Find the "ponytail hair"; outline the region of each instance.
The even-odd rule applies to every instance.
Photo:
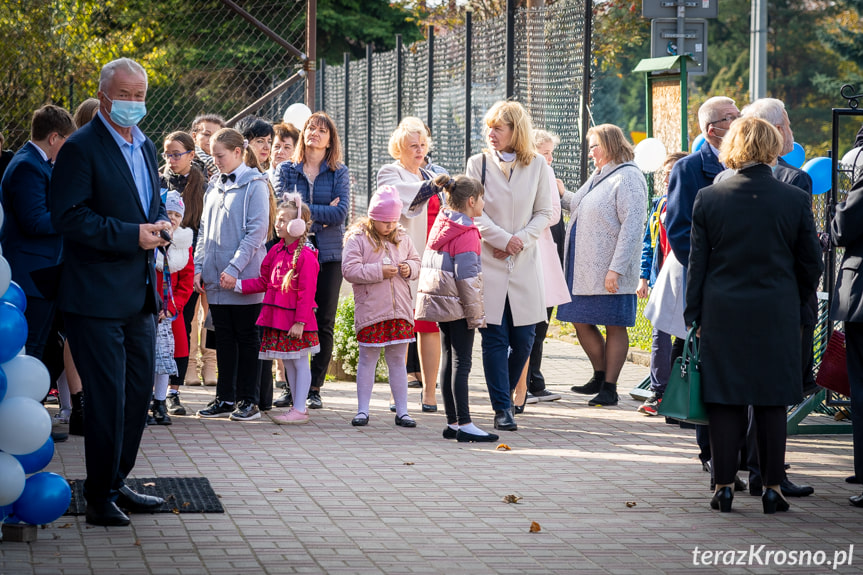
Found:
[[[480,181],[474,178],[463,175],[459,175],[453,178],[446,174],[442,174],[437,176],[433,179],[433,183],[444,190],[448,207],[460,212],[464,212],[467,207],[469,198],[477,199],[484,194],[484,189]]]
[[[212,136],[212,141],[218,142],[227,149],[232,150],[239,148],[243,151],[243,160],[246,165],[261,171],[257,157],[254,151],[240,132],[232,128],[222,128]]]
[[[282,292],[285,293],[290,289],[290,285],[295,273],[302,250],[307,240],[311,219],[310,208],[301,199],[299,194],[287,194],[287,196],[278,206],[277,210],[287,209],[295,211],[295,216],[294,220],[299,219],[305,221],[305,227],[299,237],[297,247],[294,253],[291,268],[284,277],[281,287]]]

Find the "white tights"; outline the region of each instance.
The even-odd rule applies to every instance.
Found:
[[[154,390],[153,394],[155,399],[161,401],[165,401],[170,379],[170,375],[166,374],[156,374],[155,377]]]
[[[282,360],[283,368],[294,402],[294,408],[298,411],[306,411],[298,408],[304,406],[306,398],[309,392],[311,384],[311,377],[309,360],[308,356],[299,358]]]
[[[407,375],[405,362],[408,345],[407,343],[386,345],[384,353],[388,371],[390,387],[396,407],[396,415],[400,417],[407,414]],[[369,414],[369,407],[375,376],[375,370],[381,348],[360,346],[357,371],[357,381],[358,413]]]

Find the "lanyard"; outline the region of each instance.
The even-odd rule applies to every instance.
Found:
[[[174,299],[171,278],[171,274],[168,261],[167,247],[160,247],[159,250],[163,256],[163,291],[162,296],[163,310],[165,311],[167,320],[172,322],[177,319],[179,312]],[[174,306],[176,313],[172,316],[168,315],[169,305],[169,301]]]

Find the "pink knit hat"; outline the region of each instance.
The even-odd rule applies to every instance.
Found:
[[[381,186],[375,193],[370,201],[368,212],[369,217],[373,220],[384,222],[395,222],[399,220],[402,210],[403,204],[396,189],[392,186]]]

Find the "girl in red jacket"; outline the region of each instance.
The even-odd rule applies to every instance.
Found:
[[[164,251],[160,249],[157,253],[156,262],[157,284],[158,293],[163,295],[162,310],[158,317],[154,393],[149,424],[170,425],[171,419],[167,412],[166,399],[171,375],[177,376],[177,359],[189,357],[189,347],[183,315],[183,309],[193,292],[194,265],[192,247],[193,233],[191,229],[180,227],[185,213],[185,206],[179,192],[169,191],[165,199],[166,210],[173,226],[173,241]],[[180,395],[176,387],[171,390],[172,395]],[[165,282],[166,274],[171,279]]]
[[[262,308],[257,324],[264,328],[259,358],[281,360],[293,398],[303,398],[308,395],[311,383],[309,355],[318,352],[320,348],[315,313],[315,296],[319,266],[316,251],[306,243],[310,218],[310,208],[303,203],[299,194],[286,194],[276,213],[275,232],[281,240],[269,250],[261,265],[261,272],[258,278],[237,281],[236,291],[246,294],[265,292]],[[277,424],[304,424],[309,421],[308,410],[299,410],[296,403],[289,410],[271,418]]]

